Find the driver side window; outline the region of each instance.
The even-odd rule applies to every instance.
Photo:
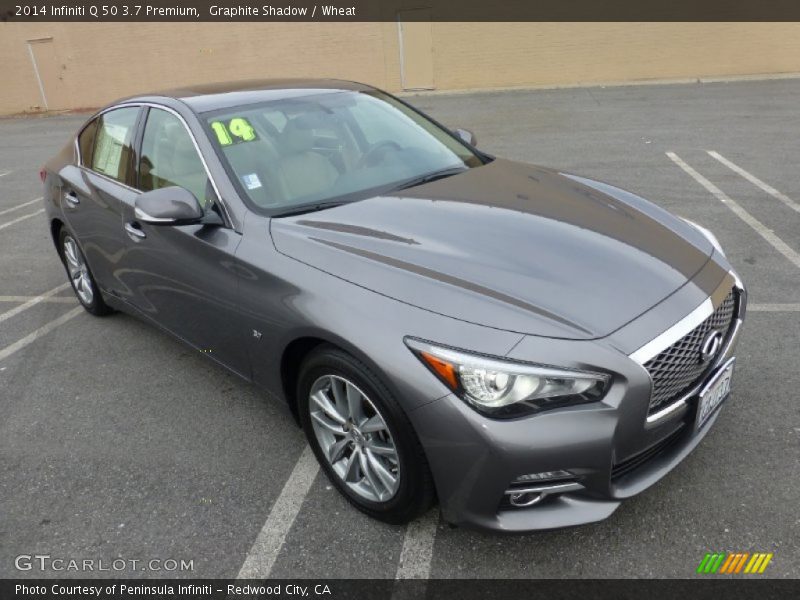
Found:
[[[214,193],[209,181],[206,171],[190,135],[179,118],[166,111],[151,107],[148,115],[143,137],[139,165],[139,190],[149,191],[171,186],[182,187],[193,193],[203,208],[207,210],[214,201]]]

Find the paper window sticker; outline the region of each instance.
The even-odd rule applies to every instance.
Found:
[[[245,186],[249,190],[256,189],[262,187],[260,180],[257,174],[251,173],[242,176],[242,180]]]

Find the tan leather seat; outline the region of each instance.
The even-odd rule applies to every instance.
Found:
[[[154,144],[152,157],[143,156],[141,171],[143,189],[158,189],[171,186],[183,187],[193,193],[203,206],[206,202],[206,190],[208,182],[208,178],[202,163],[190,137],[179,123],[168,123],[158,131],[158,136]]]
[[[339,176],[339,172],[327,158],[322,154],[313,150],[313,131],[309,122],[300,117],[296,117],[287,123],[281,135],[281,149],[284,155],[279,164],[279,173],[290,198],[298,198],[317,195],[332,187]]]
[[[272,143],[265,134],[260,136],[257,140],[243,143],[234,144],[223,148],[224,153],[233,167],[240,182],[246,186],[243,177],[247,175],[257,175],[257,186],[248,188],[246,192],[257,205],[267,208],[285,201],[288,196],[287,190],[284,189],[282,179],[279,175],[279,156]]]

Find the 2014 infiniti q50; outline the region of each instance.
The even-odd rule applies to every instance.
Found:
[[[653,484],[687,455],[708,432],[730,390],[736,340],[745,314],[746,292],[712,233],[619,188],[578,176],[495,158],[476,149],[470,132],[448,130],[397,98],[363,84],[327,80],[251,82],[213,85],[125,99],[97,112],[43,171],[46,211],[56,247],[81,304],[95,316],[122,309],[155,323],[234,372],[285,399],[303,427],[316,456],[333,484],[361,511],[390,523],[411,520],[438,499],[445,520],[496,530],[521,531],[588,523],[608,517],[622,501]]]

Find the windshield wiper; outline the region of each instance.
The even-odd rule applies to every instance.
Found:
[[[271,215],[272,218],[276,218],[294,216],[318,211],[339,206],[346,204],[346,202],[338,201],[331,201],[327,202],[315,203],[288,209]]]
[[[454,167],[439,170],[401,182],[398,186],[394,187],[393,190],[402,190],[428,183],[458,174],[470,169],[466,167]]]

